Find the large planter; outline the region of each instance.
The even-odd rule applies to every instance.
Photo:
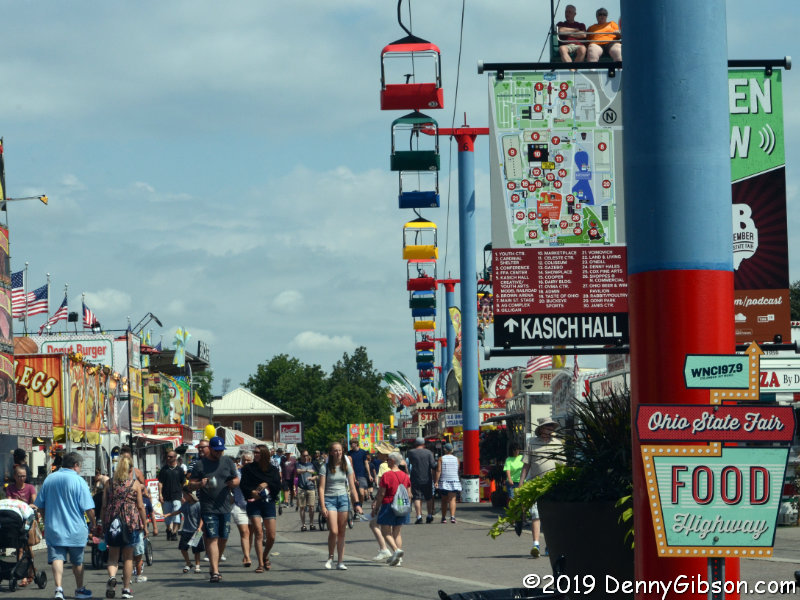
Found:
[[[595,579],[595,590],[590,594],[577,594],[570,596],[576,598],[607,598],[605,577],[610,576],[621,582],[634,580],[634,557],[630,542],[624,539],[627,527],[619,523],[620,509],[615,507],[613,501],[583,502],[558,502],[540,498],[537,504],[541,521],[541,525],[554,575],[559,571],[574,580],[574,576],[593,575]],[[616,598],[634,597],[618,593],[612,595]]]

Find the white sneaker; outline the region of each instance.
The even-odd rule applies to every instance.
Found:
[[[398,567],[402,566],[403,560],[402,556],[395,565],[391,565],[397,567]]]
[[[327,569],[329,570],[333,568],[333,558],[329,558],[325,563],[325,569]]]
[[[206,562],[209,562],[209,558],[206,556],[204,556],[202,560]]]
[[[137,583],[142,583],[147,582],[147,577],[144,575],[139,575],[134,578],[134,582]]]
[[[404,551],[401,549],[397,549],[394,553],[388,561],[387,561],[390,566],[395,566],[404,555]]]
[[[376,556],[371,560],[378,562],[384,562],[391,557],[393,553],[387,548],[383,548],[385,549],[380,550]]]
[[[221,561],[223,562],[227,561],[227,558],[223,553],[220,558]]]
[[[337,566],[337,570],[346,570],[348,569],[346,565],[343,563],[338,563]]]

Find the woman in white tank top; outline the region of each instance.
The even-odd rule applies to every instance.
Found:
[[[453,453],[453,445],[447,442],[443,447],[445,454],[439,458],[435,478],[441,499],[442,523],[446,523],[446,515],[448,506],[450,511],[450,522],[455,523],[456,496],[458,492],[462,490],[459,475],[459,460]]]

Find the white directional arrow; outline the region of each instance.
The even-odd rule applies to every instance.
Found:
[[[515,328],[519,326],[519,325],[516,320],[515,320],[511,318],[506,320],[504,324],[504,328],[505,328],[510,332],[508,333],[513,333]]]

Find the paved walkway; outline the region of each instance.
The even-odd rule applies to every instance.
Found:
[[[174,542],[167,542],[163,533],[153,539],[155,563],[146,573],[150,581],[133,586],[137,598],[169,598],[173,600],[196,600],[209,594],[229,600],[251,599],[253,594],[265,599],[288,600],[315,598],[350,600],[366,596],[377,599],[412,598],[436,599],[439,588],[449,593],[485,589],[522,586],[522,578],[529,573],[544,575],[552,573],[547,558],[532,559],[527,555],[530,545],[530,531],[526,530],[520,538],[510,531],[494,541],[486,533],[500,512],[486,504],[458,506],[458,523],[409,525],[403,528],[404,565],[397,569],[368,560],[377,553],[377,546],[365,522],[358,522],[347,532],[346,561],[349,571],[325,571],[327,531],[301,532],[298,514],[292,509],[285,509],[278,521],[279,534],[272,559],[273,569],[265,574],[254,574],[254,567],[243,568],[238,532],[232,531],[227,562],[220,568],[224,578],[220,585],[209,585],[207,571],[200,575],[181,573],[182,560]],[[800,568],[800,527],[782,527],[778,529],[775,558],[741,561],[742,577],[749,582],[793,580],[793,571]],[[38,552],[37,566],[46,570],[49,580],[44,591],[31,586],[18,590],[13,596],[20,598],[53,598],[52,575],[43,552]],[[88,566],[85,583],[98,599],[103,597],[106,573]],[[74,593],[74,580],[70,572],[65,577],[67,599]],[[780,594],[760,594],[742,598],[787,598]],[[7,581],[0,584],[0,595],[6,595]]]

